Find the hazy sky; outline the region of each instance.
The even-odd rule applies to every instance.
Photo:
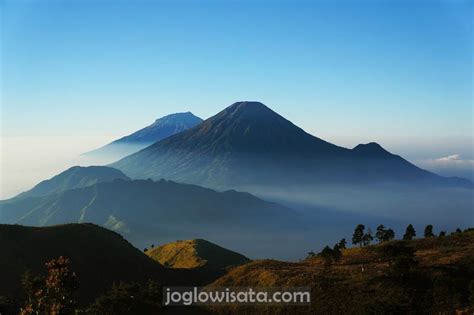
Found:
[[[26,137],[36,143],[45,137],[92,137],[99,139],[125,135],[168,113],[189,110],[205,119],[234,102],[241,100],[260,100],[310,133],[341,145],[353,146],[359,142],[377,141],[389,149],[414,160],[449,163],[456,154],[466,168],[473,168],[473,38],[472,27],[474,1],[403,1],[243,1],[47,1],[3,0],[1,6],[2,138]]]

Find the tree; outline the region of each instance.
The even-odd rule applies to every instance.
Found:
[[[456,233],[462,233],[462,230],[459,228],[457,228],[456,231]]]
[[[143,252],[147,252],[149,250],[146,248],[144,248]]]
[[[373,239],[372,232],[370,228],[369,228],[367,233],[363,235],[362,240],[364,246],[366,246],[370,245],[370,244]]]
[[[325,246],[321,252],[320,251],[319,256],[323,258],[325,260],[325,264],[327,265],[331,263],[333,259],[333,248],[332,250],[329,246]]]
[[[385,242],[394,239],[395,235],[394,231],[391,229],[386,229],[384,225],[383,226],[382,224],[377,227],[377,231],[375,235],[375,236],[379,243]]]
[[[60,315],[65,315],[74,314],[76,309],[77,304],[74,295],[78,288],[78,284],[76,274],[69,269],[70,259],[61,256],[46,263],[48,273],[43,284],[36,288],[35,283],[30,281],[26,278],[23,279],[28,288],[25,289],[31,289],[36,291],[25,303],[24,307],[20,311],[21,315],[43,314]]]
[[[433,225],[430,224],[425,227],[424,233],[424,237],[427,238],[433,237],[435,236],[433,232]]]
[[[358,225],[357,225],[354,231],[352,239],[352,244],[357,245],[358,243],[360,247],[362,246],[363,238],[364,234],[365,226],[361,224],[360,224]]]
[[[152,250],[155,246],[153,243],[151,246]]]
[[[446,235],[446,231],[440,231],[439,236],[440,237],[445,237]]]
[[[342,253],[339,247],[339,244],[335,244],[332,250],[329,246],[325,246],[322,251],[318,254],[318,256],[323,258],[325,262],[325,266],[327,266],[334,262],[335,262],[339,261],[342,256]]]
[[[346,245],[347,243],[345,238],[344,238],[340,240],[338,244],[339,249],[346,249]]]
[[[416,232],[412,224],[409,224],[406,229],[405,233],[403,237],[403,240],[411,240],[416,236]]]
[[[385,241],[389,241],[394,239],[395,237],[395,233],[392,229],[388,229],[386,232],[385,237]]]
[[[379,243],[384,242],[386,239],[386,235],[387,231],[384,226],[382,224],[377,227],[375,237]]]
[[[44,281],[42,278],[34,274],[29,270],[26,270],[21,277],[21,283],[22,287],[26,294],[27,304],[29,304],[33,303],[33,300],[36,293],[40,290],[41,286]]]
[[[333,260],[336,261],[336,262],[340,260],[342,256],[342,253],[340,249],[339,244],[335,244],[333,248]]]
[[[306,260],[307,259],[309,259],[315,257],[316,255],[313,251],[309,251],[311,252],[308,252]]]

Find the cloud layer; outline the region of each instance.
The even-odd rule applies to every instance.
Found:
[[[474,167],[474,160],[472,159],[463,159],[461,155],[459,154],[453,154],[447,156],[435,159],[429,160],[426,161],[427,164],[432,166],[445,167],[460,167],[465,168]]]

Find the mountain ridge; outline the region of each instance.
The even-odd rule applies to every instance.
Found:
[[[248,186],[277,184],[284,185],[335,183],[376,183],[392,182],[412,183],[417,182],[433,185],[462,185],[472,187],[472,183],[455,179],[447,179],[419,168],[402,158],[387,151],[377,143],[362,144],[350,149],[337,146],[307,133],[260,102],[236,102],[193,128],[165,139],[109,165],[120,169],[131,178],[162,178],[200,185],[217,189],[228,189]]]
[[[131,178],[128,177],[119,170],[114,168],[103,166],[88,166],[84,167],[80,166],[73,166],[47,180],[42,181],[29,190],[24,192],[13,198],[6,201],[9,201],[21,198],[34,197],[39,197],[59,193],[70,189],[81,188],[93,185],[97,183],[111,181],[117,179],[129,180]]]
[[[202,119],[189,112],[181,112],[167,115],[157,119],[151,124],[132,133],[111,142],[97,149],[82,154],[88,156],[107,157],[117,159],[121,158],[138,151],[156,142],[178,133],[182,132],[197,125],[202,122]]]
[[[217,192],[208,188],[162,180],[155,182],[151,180],[130,180],[116,179],[110,182],[101,182],[94,185],[70,190],[47,196],[26,198],[0,205],[0,220],[5,223],[38,226],[44,226],[68,223],[78,223],[91,222],[121,233],[137,246],[141,246],[153,239],[175,237],[182,234],[191,235],[192,231],[205,230],[214,233],[235,228],[261,230],[264,225],[279,218],[292,216],[293,212],[287,208],[258,198],[250,194],[233,191]]]

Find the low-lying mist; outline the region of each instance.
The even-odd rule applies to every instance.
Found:
[[[382,224],[395,230],[397,239],[401,237],[407,224],[413,224],[420,237],[426,224],[433,224],[437,234],[442,230],[450,232],[458,228],[465,228],[474,225],[474,194],[472,189],[428,186],[410,184],[406,185],[297,185],[287,184],[277,188],[270,186],[248,186],[232,187],[238,190],[252,193],[263,199],[279,203],[295,211],[295,218],[265,223],[253,222],[250,216],[246,224],[236,224],[223,226],[213,225],[211,220],[204,224],[197,224],[186,218],[182,219],[178,225],[163,221],[158,223],[148,232],[144,226],[141,235],[129,235],[123,230],[123,235],[139,248],[147,247],[152,244],[161,244],[179,239],[203,238],[242,253],[252,258],[274,258],[288,260],[297,260],[303,258],[308,251],[319,251],[326,245],[333,245],[344,237],[349,244],[354,227],[358,224],[364,224],[375,232],[377,225]],[[109,142],[113,137],[5,137],[1,139],[1,164],[0,199],[10,198],[57,174],[74,165],[104,165],[117,160],[117,155],[106,156],[82,155],[82,153],[96,149]]]
[[[103,145],[116,137],[94,136],[20,136],[10,137],[0,137],[0,200],[11,198],[20,193],[31,188],[41,181],[52,177],[70,167],[77,165],[83,166],[96,165],[103,165],[114,161],[109,158],[103,158],[80,155],[83,153],[94,149]]]

